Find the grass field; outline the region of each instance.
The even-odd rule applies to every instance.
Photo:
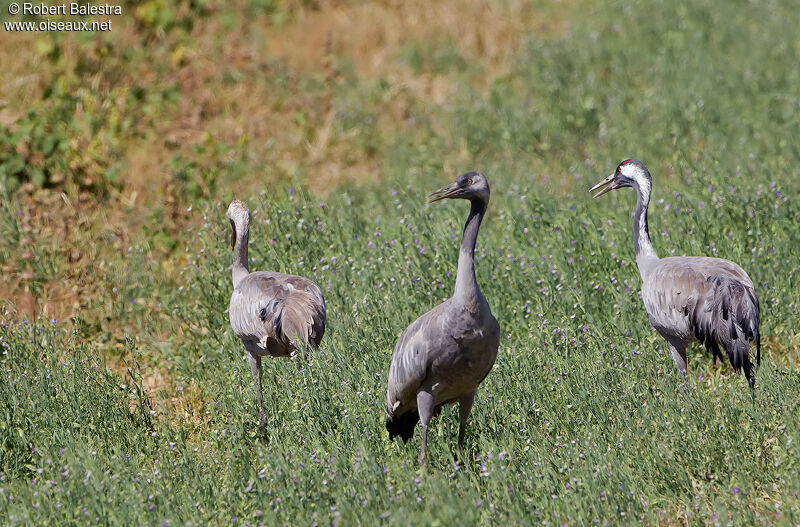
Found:
[[[800,89],[800,12],[792,2],[553,2],[440,3],[392,2],[179,2],[173,10],[157,1],[127,3],[119,31],[98,37],[3,34],[1,85],[9,87],[0,104],[0,265],[3,269],[0,344],[0,524],[228,525],[719,524],[800,524],[800,305],[800,208]],[[504,335],[496,365],[477,394],[460,467],[454,464],[458,411],[449,407],[432,423],[427,468],[418,468],[419,433],[408,445],[389,442],[383,424],[388,364],[395,341],[410,322],[451,294],[466,203],[425,204],[425,194],[473,168],[489,176],[493,194],[476,253],[477,276]],[[628,156],[642,159],[655,178],[649,228],[659,255],[715,255],[738,262],[753,278],[762,308],[763,359],[754,395],[728,365],[714,365],[700,345],[689,349],[690,392],[685,393],[664,341],[651,329],[642,305],[631,237],[633,193],[624,189],[593,203],[587,189]],[[252,208],[251,269],[290,272],[312,277],[325,292],[329,325],[320,350],[292,360],[266,360],[264,390],[269,425],[267,442],[259,442],[250,367],[225,313],[231,290],[226,204],[237,196]]]

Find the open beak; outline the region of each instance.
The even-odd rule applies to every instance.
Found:
[[[610,184],[614,183],[616,174],[612,174],[607,177],[595,185],[590,189],[590,192],[594,191],[600,188],[605,187],[599,192],[592,197],[597,198],[610,191],[617,189],[622,187],[616,184]]]
[[[455,183],[449,185],[433,192],[428,195],[429,199],[430,197],[429,203],[431,203],[444,199],[452,197],[456,195],[459,189]]]

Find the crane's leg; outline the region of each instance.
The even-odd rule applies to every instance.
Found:
[[[266,415],[263,403],[262,394],[262,369],[261,356],[250,354],[249,359],[251,369],[254,379],[254,384],[259,412],[259,425],[262,430],[264,430],[266,425]]]
[[[463,449],[463,441],[465,436],[466,424],[472,408],[474,400],[475,393],[474,391],[462,397],[459,402],[459,416],[460,420],[459,424],[458,441],[458,448]]]
[[[419,465],[425,465],[426,461],[426,453],[428,429],[430,421],[433,415],[434,409],[434,397],[430,392],[424,391],[420,391],[417,396],[417,404],[420,421],[422,425],[422,440],[419,461]]]
[[[683,342],[667,340],[674,361],[678,369],[681,373],[683,377],[683,389],[686,393],[688,391],[687,378],[687,369],[686,346]]]

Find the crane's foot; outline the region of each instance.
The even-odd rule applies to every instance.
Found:
[[[465,464],[461,461],[459,453],[462,451],[460,450],[456,452],[455,452],[453,456],[453,460],[454,468],[457,470],[463,468],[464,468]]]

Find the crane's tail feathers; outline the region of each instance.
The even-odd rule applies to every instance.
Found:
[[[711,297],[707,299],[703,310],[699,304],[695,310],[694,323],[697,335],[714,355],[719,354],[719,343],[724,348],[735,371],[743,370],[750,386],[754,388],[754,371],[760,364],[760,311],[759,304],[752,287],[732,277],[725,275],[714,275],[708,278],[712,284]],[[756,367],[750,362],[749,351],[751,341],[756,344]]]
[[[419,420],[419,415],[417,410],[408,411],[398,416],[394,415],[393,410],[387,406],[387,412],[385,425],[388,432],[390,439],[394,439],[394,437],[399,436],[403,439],[404,443],[408,442],[413,436],[415,428]]]
[[[282,310],[280,320],[283,339],[286,344],[295,347],[306,345],[312,348],[316,348],[320,345],[325,329],[325,317],[326,317],[324,300],[311,302],[311,295],[294,293],[285,303]]]

